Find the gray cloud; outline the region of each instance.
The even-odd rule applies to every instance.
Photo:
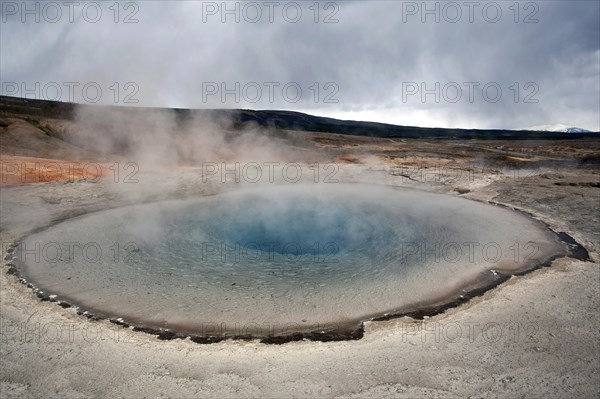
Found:
[[[600,3],[593,1],[520,2],[516,16],[513,2],[476,2],[471,22],[467,2],[447,2],[357,1],[320,3],[319,21],[315,24],[313,2],[297,2],[303,14],[297,23],[285,21],[296,16],[292,5],[283,13],[288,2],[278,2],[270,23],[266,2],[227,3],[228,8],[240,7],[240,23],[236,23],[233,15],[202,13],[223,3],[190,1],[164,3],[147,1],[138,3],[137,23],[123,23],[123,18],[136,9],[128,3],[120,3],[119,22],[115,24],[112,3],[101,3],[102,16],[97,23],[88,22],[82,13],[84,2],[74,11],[74,22],[69,21],[66,5],[59,1],[63,15],[56,23],[46,22],[54,16],[40,3],[40,23],[29,14],[23,24],[20,2],[2,2],[1,68],[2,94],[14,93],[13,81],[34,90],[27,97],[54,97],[53,89],[42,90],[49,83],[79,82],[74,101],[88,102],[81,90],[84,84],[96,81],[103,91],[98,103],[123,103],[127,94],[140,105],[160,107],[290,109],[351,119],[365,119],[413,125],[436,126],[516,128],[561,123],[600,131]],[[407,88],[435,89],[438,82],[440,99],[437,103],[435,94],[406,96]],[[234,91],[239,82],[239,100],[231,93],[221,102],[221,84]],[[422,15],[423,7],[439,9],[439,24],[433,14]],[[249,22],[257,8],[264,14],[258,23]],[[467,82],[477,83],[471,102]],[[457,85],[463,90],[461,99],[453,103]],[[497,86],[503,91],[497,102],[492,102]],[[335,11],[334,24],[322,20]],[[481,90],[488,83],[490,97],[486,99]],[[59,99],[69,100],[66,87]],[[503,14],[492,24],[496,9]],[[218,93],[207,96],[207,89],[219,89]],[[301,87],[302,95],[295,101],[297,87]],[[12,13],[9,3],[17,5],[16,15]],[[287,94],[282,92],[283,85],[290,83]],[[524,23],[528,16],[538,22]],[[269,85],[275,89],[271,102]],[[257,99],[256,85],[263,90]]]

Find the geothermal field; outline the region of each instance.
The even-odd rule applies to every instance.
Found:
[[[423,138],[383,138],[264,126],[233,113],[86,106],[2,97],[1,121],[2,211],[2,390],[10,397],[42,396],[49,391],[72,397],[165,395],[176,397],[285,396],[326,397],[438,397],[543,395],[593,397],[598,391],[598,301],[600,142],[598,134],[520,132],[531,139],[502,139],[511,132],[461,131],[480,138],[432,137],[426,128],[419,131]]]
[[[503,398],[600,399],[600,4],[599,0],[507,1],[368,0],[334,1],[175,0],[171,1],[0,1],[0,399],[293,398]]]

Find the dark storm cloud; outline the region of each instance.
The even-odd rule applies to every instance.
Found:
[[[600,130],[600,7],[597,1],[520,2],[516,8],[513,2],[443,2],[359,1],[320,3],[317,21],[313,2],[276,3],[270,16],[267,2],[227,2],[228,10],[239,8],[239,22],[235,21],[236,15],[223,13],[222,2],[149,2],[137,2],[138,7],[121,2],[116,24],[113,3],[101,3],[102,17],[92,24],[94,5],[83,14],[84,1],[74,10],[72,23],[63,3],[57,2],[64,14],[56,23],[48,22],[55,16],[41,4],[39,24],[33,14],[22,15],[22,3],[3,2],[1,31],[3,95],[16,88],[9,83],[26,83],[32,97],[54,97],[52,86],[45,94],[43,87],[52,81],[64,87],[64,82],[77,82],[74,101],[87,102],[81,87],[95,81],[103,91],[98,103],[124,103],[126,98],[150,106],[291,109],[352,119],[365,119],[430,126],[499,127],[516,128],[559,123]],[[263,14],[259,21],[252,23],[258,9]],[[232,91],[222,100],[223,88]],[[123,23],[127,16],[139,22]],[[422,98],[422,89],[434,90]],[[66,87],[60,99],[68,100]],[[35,10],[35,2],[29,2],[29,9]],[[297,7],[303,14],[297,19]],[[458,87],[462,95],[457,101]]]

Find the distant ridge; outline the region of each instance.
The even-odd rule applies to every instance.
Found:
[[[529,128],[529,130],[544,131],[553,132],[576,133],[592,133],[591,131],[584,129],[576,127],[569,127],[568,125],[560,124],[556,124],[554,125],[547,125],[537,126]]]
[[[192,117],[204,115],[227,121],[235,128],[243,128],[253,124],[258,126],[278,129],[314,132],[322,132],[349,135],[389,138],[424,139],[484,139],[507,140],[559,139],[568,139],[600,137],[600,132],[587,133],[575,131],[569,132],[563,132],[524,130],[434,128],[395,125],[375,122],[350,121],[311,115],[293,111],[273,110],[220,109],[180,109],[174,108],[178,121],[183,122]],[[75,107],[97,107],[153,111],[160,108],[149,108],[78,104],[3,96],[0,96],[0,116],[18,115],[32,117],[40,117],[71,120],[75,118]]]

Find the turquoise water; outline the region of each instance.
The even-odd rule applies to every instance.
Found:
[[[354,323],[366,318],[434,303],[461,292],[468,282],[493,276],[490,270],[520,270],[545,261],[563,250],[554,237],[536,222],[508,210],[454,197],[368,185],[334,184],[290,185],[243,190],[204,198],[139,205],[96,213],[69,220],[32,235],[22,243],[27,248],[50,248],[38,260],[30,256],[22,262],[24,275],[47,292],[105,317],[121,317],[134,324],[173,329],[199,335],[283,335],[296,331],[309,331]],[[74,243],[79,247],[69,254],[63,250]]]

